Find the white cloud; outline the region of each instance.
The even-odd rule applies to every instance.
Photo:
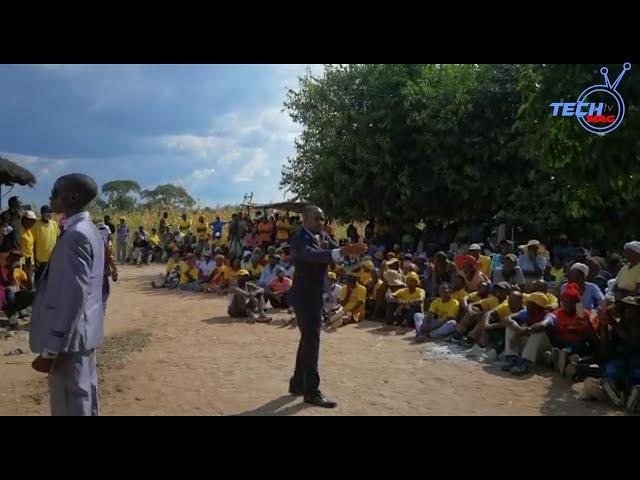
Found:
[[[261,149],[257,149],[248,161],[246,161],[239,171],[232,176],[233,182],[247,182],[253,180],[255,176],[261,176],[266,177],[270,175],[270,169],[267,163],[267,153]]]

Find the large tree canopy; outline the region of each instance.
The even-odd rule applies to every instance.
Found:
[[[135,206],[136,200],[130,194],[140,193],[141,187],[137,182],[130,180],[117,180],[106,183],[102,186],[102,193],[106,196],[108,206],[119,211],[125,211],[130,210]]]
[[[187,192],[183,187],[177,186],[170,184],[166,184],[164,185],[160,185],[151,190],[145,190],[141,192],[141,197],[147,201],[147,206],[152,207],[159,207],[165,209],[186,208],[190,208],[194,206],[196,202]]]
[[[577,80],[557,84],[562,75],[579,75],[560,66],[504,65],[350,65],[326,67],[323,77],[301,77],[298,89],[289,91],[285,105],[293,120],[304,126],[296,145],[296,155],[284,166],[281,185],[302,199],[323,205],[329,215],[345,219],[373,219],[406,221],[488,221],[500,212],[501,217],[515,222],[530,231],[542,233],[562,229],[586,229],[596,226],[584,221],[586,213],[600,212],[605,206],[630,211],[626,200],[597,197],[611,193],[637,198],[629,172],[630,163],[637,169],[638,139],[629,133],[637,121],[637,109],[628,108],[626,123],[610,138],[601,139],[562,119],[550,117],[549,103],[580,94],[575,84],[586,81],[592,67]],[[605,227],[590,229],[595,237],[603,237],[608,221],[599,217],[592,219]],[[583,164],[590,161],[602,166],[614,161],[614,174]],[[616,146],[614,154],[600,145],[603,141]]]

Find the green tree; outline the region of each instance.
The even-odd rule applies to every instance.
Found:
[[[192,208],[195,204],[195,201],[187,192],[183,187],[177,186],[170,184],[163,184],[165,185],[160,185],[150,190],[145,190],[140,193],[141,197],[146,200],[149,207],[157,207],[165,209]]]
[[[137,182],[130,180],[117,180],[106,183],[102,186],[102,192],[106,197],[109,208],[112,208],[119,211],[128,211],[134,208],[137,200],[129,194],[133,194],[140,193],[141,187]]]

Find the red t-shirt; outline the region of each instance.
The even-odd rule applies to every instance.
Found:
[[[285,277],[281,280],[274,278],[269,285],[270,290],[277,294],[278,293],[284,292],[290,289],[292,285],[292,281],[289,277]]]

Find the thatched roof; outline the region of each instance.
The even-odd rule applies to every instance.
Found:
[[[31,172],[26,169],[7,159],[0,157],[0,185],[12,185],[17,184],[23,186],[33,187],[36,183],[36,178]]]
[[[261,210],[268,209],[284,211],[289,211],[299,213],[303,213],[304,209],[310,203],[306,202],[287,201],[285,202],[281,202],[268,204],[256,205],[252,205],[251,208]]]

